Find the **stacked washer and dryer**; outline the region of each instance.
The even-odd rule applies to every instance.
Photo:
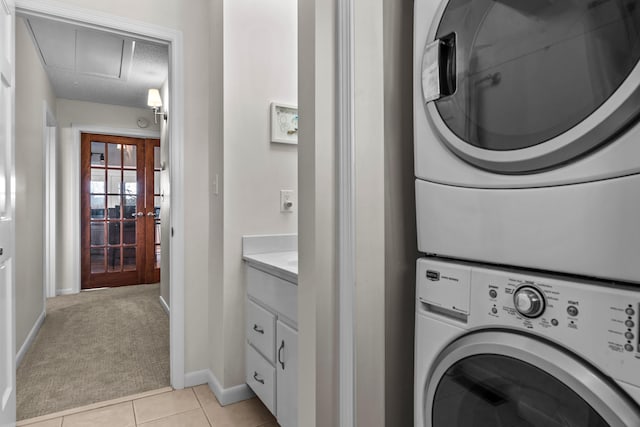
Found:
[[[417,262],[415,378],[415,427],[640,427],[640,414],[640,126],[640,0],[414,0],[414,108],[416,195],[419,251],[427,255]]]

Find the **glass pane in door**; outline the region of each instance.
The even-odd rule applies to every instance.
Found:
[[[640,58],[640,6],[636,0],[591,1],[450,0],[437,30],[437,39],[455,35],[457,89],[454,93],[435,102],[439,114],[451,131],[469,144],[489,150],[515,150],[534,146],[560,135],[580,123],[610,98],[637,65]]]

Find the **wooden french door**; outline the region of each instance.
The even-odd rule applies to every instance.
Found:
[[[81,270],[83,289],[110,286],[118,286],[158,282],[160,278],[160,163],[159,140],[82,133],[81,142],[81,245],[82,249]]]

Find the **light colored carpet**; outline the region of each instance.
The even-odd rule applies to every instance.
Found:
[[[42,327],[17,371],[17,414],[19,420],[30,418],[159,388],[169,385],[169,319],[159,303],[159,284],[129,286],[81,293],[77,295],[55,297],[47,301],[47,315]]]

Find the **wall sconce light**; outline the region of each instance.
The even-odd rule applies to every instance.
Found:
[[[148,94],[148,100],[147,102],[148,106],[152,108],[154,112],[154,123],[158,124],[157,123],[157,116],[159,115],[163,117],[166,122],[167,116],[166,112],[162,112],[162,102],[159,91],[158,89],[149,89]]]

